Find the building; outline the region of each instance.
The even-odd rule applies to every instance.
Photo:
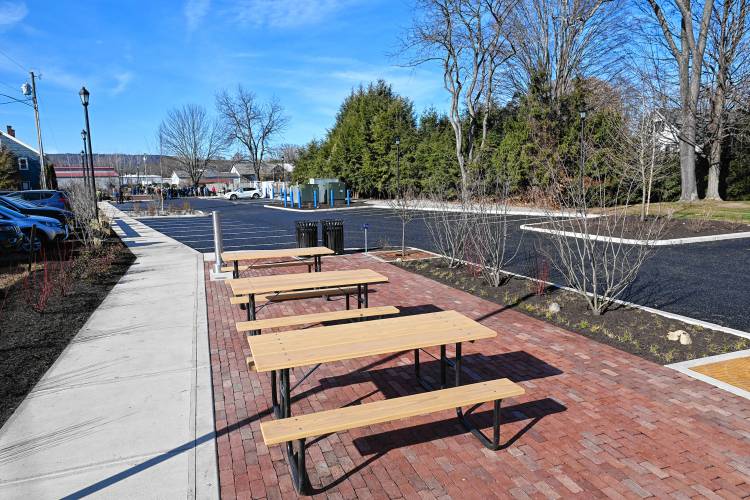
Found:
[[[234,189],[240,185],[240,176],[233,172],[222,172],[212,168],[207,168],[204,172],[198,183],[200,185],[204,185],[211,190],[214,186],[218,192],[226,189]],[[180,187],[189,187],[193,185],[192,180],[186,171],[182,170],[174,170],[171,176],[170,182],[173,186]]]
[[[275,161],[273,162],[262,162],[260,170],[261,180],[282,181],[291,179],[291,173],[294,169],[294,165],[290,163],[282,163]],[[230,171],[240,176],[240,183],[244,186],[257,185],[257,180],[255,171],[251,163],[247,162],[236,163]]]
[[[64,189],[74,183],[81,182],[88,177],[88,171],[85,177],[81,165],[55,165],[54,168],[59,188]],[[113,167],[101,166],[95,166],[94,170],[96,187],[101,190],[109,191],[113,188],[119,188],[121,180],[117,172]]]
[[[17,167],[19,171],[21,179],[20,190],[41,189],[41,171],[40,156],[38,150],[28,145],[16,138],[15,131],[12,126],[8,125],[5,132],[0,132],[0,147],[4,147],[11,151],[17,159]]]

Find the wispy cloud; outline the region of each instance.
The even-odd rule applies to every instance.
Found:
[[[242,0],[235,3],[232,9],[233,14],[240,23],[279,28],[295,27],[316,24],[330,17],[339,11],[351,5],[356,4],[359,0]]]
[[[184,14],[186,19],[188,31],[191,31],[198,27],[201,22],[208,12],[210,7],[210,0],[187,0],[184,7]]]
[[[114,77],[116,84],[111,90],[111,95],[117,95],[125,91],[129,84],[133,78],[133,74],[130,72],[123,72],[114,75]]]
[[[27,16],[28,12],[25,2],[20,2],[0,1],[0,27],[6,27],[14,25],[23,20]]]

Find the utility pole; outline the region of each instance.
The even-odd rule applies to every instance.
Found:
[[[31,95],[35,117],[35,122],[36,126],[38,143],[40,168],[40,181],[41,189],[47,189],[46,174],[44,153],[43,146],[39,115],[37,94],[36,89],[36,76],[34,72],[30,70],[31,83],[30,89],[28,83],[22,84],[22,93],[27,96]]]

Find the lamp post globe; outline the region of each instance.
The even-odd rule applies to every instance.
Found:
[[[87,90],[84,85],[79,92],[79,94],[82,104],[84,107],[88,106],[89,102],[89,98],[90,94],[88,90]]]

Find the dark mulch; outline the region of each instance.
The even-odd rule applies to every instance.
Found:
[[[750,340],[722,332],[702,328],[629,307],[617,306],[598,316],[590,312],[584,299],[576,294],[562,289],[547,287],[534,281],[520,278],[511,278],[499,288],[490,286],[470,267],[451,269],[440,259],[403,262],[395,265],[496,303],[550,322],[587,337],[660,364],[666,364],[750,348]],[[692,339],[692,345],[682,345],[677,341],[667,340],[667,333],[676,330],[683,330],[689,333]],[[560,313],[549,313],[549,306],[553,301],[560,305]]]
[[[62,260],[64,273],[60,273],[60,258],[47,260],[49,297],[45,304],[42,299],[44,286],[44,267],[40,261],[34,266],[31,274],[26,273],[26,266],[17,266],[10,262],[3,262],[0,267],[0,427],[9,418],[17,407],[57,358],[136,258],[120,241],[103,246],[95,252],[78,252],[73,260]]]
[[[750,224],[735,222],[712,220],[701,218],[693,218],[689,219],[661,219],[664,227],[658,239],[672,239],[711,236],[744,232],[750,232]],[[640,228],[642,224],[639,218],[635,216],[624,217],[624,222],[618,222],[614,229],[608,229],[604,226],[600,228],[599,224],[604,223],[604,218],[589,219],[589,235],[611,236],[632,239],[641,238],[644,233]],[[576,221],[562,225],[565,230],[576,232],[581,230],[580,222]],[[557,229],[560,224],[535,224],[534,227],[552,229]]]
[[[403,261],[409,261],[426,259],[435,258],[435,255],[418,249],[407,249],[403,256],[400,249],[390,249],[384,250],[371,251],[370,253],[388,262],[393,262],[399,259]]]

